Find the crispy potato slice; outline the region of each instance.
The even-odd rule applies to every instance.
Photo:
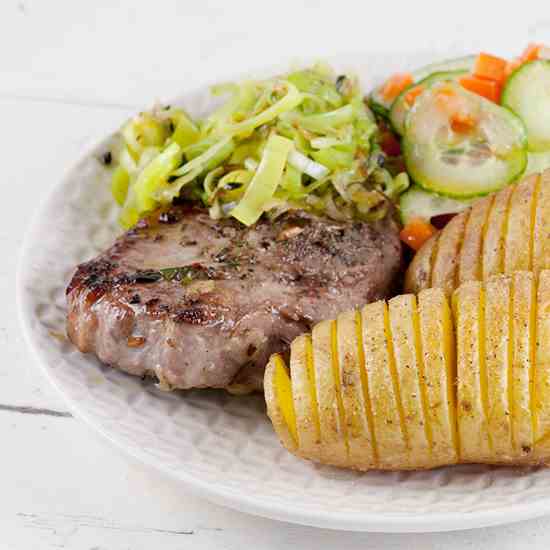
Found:
[[[536,199],[536,204],[535,219],[533,231],[533,271],[538,272],[544,269],[550,269],[550,170],[546,170],[540,177],[538,184]]]
[[[432,465],[431,448],[431,436],[425,414],[426,406],[424,389],[420,386],[419,379],[424,376],[424,367],[421,356],[418,352],[414,318],[416,314],[416,299],[414,295],[406,294],[391,299],[388,303],[390,330],[394,353],[396,374],[399,385],[401,401],[411,457],[414,457],[416,467],[428,467]]]
[[[431,284],[432,287],[442,288],[447,296],[451,295],[456,285],[456,281],[459,250],[461,246],[464,234],[464,230],[469,216],[469,211],[466,211],[454,217],[447,225],[440,235],[432,269]]]
[[[296,415],[294,409],[291,380],[286,366],[281,356],[277,354],[272,356],[266,368],[264,379],[264,391],[268,415],[279,438],[285,447],[292,452],[297,452],[298,449],[297,444],[298,438],[296,424]]]
[[[466,223],[465,227],[463,240],[459,256],[457,284],[474,280],[481,280],[482,274],[482,258],[483,240],[487,218],[493,202],[493,195],[475,202],[471,208],[470,214]]]
[[[321,460],[321,445],[318,403],[315,386],[315,374],[312,363],[311,336],[307,334],[299,337],[292,342],[291,347],[290,369],[292,384],[294,407],[296,418],[299,452],[303,457],[317,460]]]
[[[422,290],[431,286],[431,277],[433,265],[432,263],[437,249],[440,232],[438,232],[429,239],[414,256],[412,261],[405,275],[404,288],[404,292],[416,294]]]
[[[346,433],[339,390],[339,373],[335,375],[334,369],[338,367],[333,364],[337,358],[333,356],[333,333],[335,321],[324,321],[319,323],[313,328],[312,335],[313,363],[315,374],[316,391],[319,410],[319,420],[321,439],[321,454],[325,463],[342,466],[348,465],[348,457]]]
[[[489,213],[483,242],[482,253],[482,277],[484,280],[494,275],[503,274],[504,262],[504,249],[509,205],[513,190],[513,186],[509,186],[494,195],[493,203]]]
[[[511,342],[510,337],[511,309],[511,278],[503,276],[490,279],[485,285],[485,360],[487,376],[487,412],[488,428],[491,434],[494,453],[504,461],[511,459],[514,455],[512,443],[512,428],[509,396],[511,396],[509,384],[509,374],[511,370]]]
[[[374,429],[378,451],[379,467],[383,469],[400,469],[407,468],[410,463],[402,422],[402,410],[395,378],[392,374],[392,354],[387,337],[387,307],[385,302],[379,301],[365,306],[362,311],[362,320],[364,353],[373,417]]]
[[[510,201],[504,248],[504,273],[509,274],[519,270],[527,270],[531,269],[532,239],[533,217],[534,212],[533,203],[538,175],[532,175],[523,180],[516,185]]]
[[[535,426],[535,458],[548,460],[550,453],[550,271],[542,271],[538,281],[536,323],[536,361],[534,375],[534,404]]]
[[[417,293],[424,288],[441,287],[449,297],[455,287],[469,280],[486,280],[495,275],[508,274],[522,270],[530,270],[537,273],[550,267],[550,168],[540,175],[532,174],[517,184],[508,186],[491,196],[476,201],[472,207],[454,217],[445,228],[429,240],[416,254],[406,272],[404,286],[405,292]]]
[[[532,393],[533,365],[535,346],[534,336],[535,332],[535,323],[536,293],[534,277],[531,272],[515,272],[512,278],[512,326],[511,330],[512,344],[512,371],[511,375],[512,393],[512,403],[511,410],[514,448],[517,455],[523,458],[528,458],[533,450],[533,420],[531,411],[532,407],[531,399]]]
[[[451,314],[447,299],[441,289],[429,289],[421,292],[418,297],[418,318],[415,323],[424,367],[424,376],[420,378],[425,391],[427,404],[427,419],[431,434],[433,467],[443,465],[456,463],[458,459],[456,415],[455,380],[456,380],[455,343]]]
[[[343,410],[348,440],[350,466],[361,469],[370,469],[377,467],[376,447],[373,435],[372,418],[370,408],[370,399],[368,393],[368,386],[360,340],[359,325],[360,314],[355,311],[349,311],[339,315],[337,319],[337,336],[338,360],[340,368],[340,380]]]
[[[460,452],[460,459],[465,462],[481,462],[490,461],[493,456],[487,422],[486,408],[487,394],[487,383],[485,370],[484,341],[484,292],[480,282],[467,282],[457,289],[453,296],[453,312],[455,321],[457,353],[457,409]]]

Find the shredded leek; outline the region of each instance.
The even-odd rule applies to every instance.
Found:
[[[181,149],[177,143],[173,143],[151,160],[139,175],[134,187],[137,201],[137,205],[140,210],[145,211],[152,209],[155,205],[154,195],[156,190],[162,185],[168,176],[180,162],[181,158]]]
[[[195,143],[198,139],[200,134],[197,127],[184,111],[177,111],[174,117],[176,124],[173,135],[171,136],[171,140],[178,144],[182,149]]]
[[[356,215],[366,218],[380,214],[381,192],[395,200],[408,184],[405,174],[393,177],[380,160],[377,125],[363,98],[357,79],[350,75],[336,76],[327,64],[317,64],[312,67],[264,80],[220,84],[212,88],[213,95],[226,96],[220,107],[202,120],[194,120],[180,107],[158,106],[131,119],[120,131],[120,144],[113,150],[112,196],[121,207],[120,223],[128,228],[143,216],[163,205],[168,205],[177,197],[202,201],[214,218],[232,216],[247,225],[254,224],[265,211],[271,219],[292,208],[303,208],[339,219],[348,219]]]
[[[286,81],[287,92],[281,99],[260,113],[252,117],[241,122],[221,126],[217,131],[218,134],[225,135],[246,135],[250,133],[258,127],[271,121],[280,115],[297,107],[302,100],[302,96],[295,86]]]
[[[264,211],[264,207],[273,196],[282,176],[288,156],[294,144],[288,139],[274,134],[269,138],[257,170],[246,191],[244,196],[237,206],[229,213],[245,225],[249,226],[256,222]]]
[[[128,172],[120,165],[116,167],[113,173],[111,181],[111,191],[113,196],[115,200],[119,206],[123,206],[126,199],[127,194],[130,181],[130,177]]]
[[[288,161],[291,166],[297,169],[315,179],[318,180],[325,177],[330,171],[327,167],[309,158],[298,151],[294,150],[290,153]]]

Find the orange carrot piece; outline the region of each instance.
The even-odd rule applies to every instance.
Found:
[[[402,241],[417,252],[421,247],[436,231],[435,227],[425,220],[420,218],[416,218],[409,221],[400,232],[400,237]]]
[[[543,46],[542,44],[530,43],[526,48],[522,54],[520,59],[524,63],[538,59],[540,51]]]
[[[415,102],[418,96],[425,90],[424,86],[419,85],[414,87],[409,91],[405,94],[405,102],[410,106],[414,105]]]
[[[384,100],[389,102],[395,99],[403,90],[414,82],[412,75],[409,73],[396,73],[388,79],[382,88],[381,93]]]
[[[477,120],[469,114],[460,113],[456,113],[451,116],[450,121],[450,125],[452,130],[457,133],[462,134],[468,133],[477,126]]]
[[[505,74],[505,78],[509,78],[510,74],[525,63],[536,60],[541,58],[541,53],[548,49],[542,44],[530,43],[523,52],[521,56],[507,63]]]
[[[487,80],[473,76],[465,76],[460,79],[459,82],[463,88],[496,103],[500,102],[501,88],[502,88],[500,83],[492,80]]]
[[[504,59],[484,53],[480,53],[476,59],[473,70],[473,75],[478,78],[501,82],[504,80],[507,63]]]

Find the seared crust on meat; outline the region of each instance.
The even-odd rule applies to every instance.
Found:
[[[212,220],[206,211],[186,204],[153,213],[123,235],[100,256],[79,266],[67,289],[69,338],[81,351],[95,353],[101,361],[137,376],[154,375],[168,388],[231,387],[236,391],[261,388],[264,368],[271,353],[286,351],[290,341],[322,319],[335,317],[338,313],[388,296],[400,275],[402,259],[397,225],[391,216],[375,223],[337,222],[300,211],[287,212],[275,221],[262,220],[249,229],[232,219]]]

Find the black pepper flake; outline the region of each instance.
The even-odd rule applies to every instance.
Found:
[[[112,153],[109,151],[107,151],[107,152],[103,154],[102,159],[103,164],[107,166],[111,164],[112,160]]]
[[[247,356],[249,357],[253,355],[257,351],[257,347],[255,346],[256,345],[250,344],[247,349]]]
[[[177,216],[171,212],[167,211],[169,212],[164,212],[159,215],[158,219],[159,223],[166,224],[173,224],[178,222],[179,220],[178,216]]]
[[[312,177],[306,174],[305,173],[302,177],[302,182],[305,187],[306,187],[315,182],[315,179]]]
[[[226,190],[233,190],[238,189],[242,187],[242,183],[234,182],[228,182],[224,184],[223,189]]]
[[[341,93],[342,93],[342,87],[346,79],[346,76],[344,75],[339,75],[336,79],[335,85],[338,92]]]
[[[139,304],[141,301],[140,295],[136,293],[130,298],[129,303],[132,304]]]

